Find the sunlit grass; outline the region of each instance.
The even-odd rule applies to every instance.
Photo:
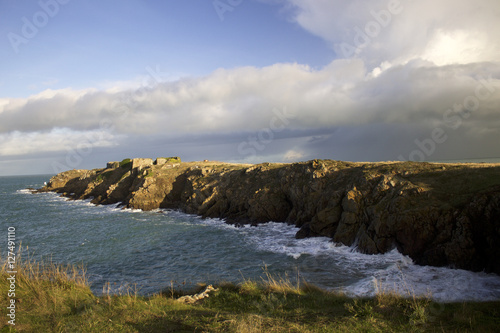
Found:
[[[146,297],[138,295],[135,289],[127,289],[120,295],[112,295],[108,286],[103,289],[103,295],[98,297],[91,292],[83,267],[57,265],[50,261],[38,262],[22,257],[17,263],[16,286],[16,326],[8,325],[6,320],[2,321],[1,332],[425,332],[429,331],[450,332],[494,332],[500,329],[500,302],[442,304],[434,302],[428,297],[416,297],[410,288],[406,288],[406,295],[401,296],[391,291],[383,290],[379,282],[377,296],[370,298],[350,298],[340,293],[325,291],[298,278],[291,279],[287,276],[274,275],[264,266],[261,281],[245,279],[240,283],[218,283],[218,291],[193,305],[184,304],[175,300],[182,295],[196,293],[205,287],[201,285],[190,291],[175,289],[173,283],[161,293]],[[2,283],[0,288],[1,316],[6,319],[8,284]],[[0,277],[4,282],[7,277],[7,266],[1,266]]]

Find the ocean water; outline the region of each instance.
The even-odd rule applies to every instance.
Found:
[[[281,223],[269,223],[258,226],[237,228],[217,219],[205,219],[171,210],[148,212],[120,208],[116,206],[96,206],[87,201],[68,201],[54,193],[32,194],[25,188],[42,186],[49,176],[23,176],[19,177],[0,177],[0,245],[0,252],[4,259],[7,249],[7,229],[15,226],[17,242],[36,259],[51,258],[54,262],[70,264],[84,264],[94,293],[101,294],[108,282],[112,292],[122,292],[131,287],[144,295],[157,292],[172,285],[176,287],[189,286],[199,283],[215,283],[223,281],[240,282],[244,279],[261,280],[264,266],[272,274],[295,279],[299,278],[328,290],[339,290],[354,296],[370,296],[381,290],[393,290],[405,295],[409,294],[426,295],[440,301],[484,300],[500,300],[500,277],[494,274],[478,273],[447,268],[426,267],[413,264],[411,259],[395,251],[382,255],[366,255],[346,246],[336,246],[328,238],[294,239],[297,228]]]

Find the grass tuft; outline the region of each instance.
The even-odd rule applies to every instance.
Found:
[[[269,272],[267,265],[266,264],[263,268],[264,273],[264,277],[261,278],[264,286],[267,291],[272,292],[276,292],[281,293],[285,295],[289,293],[298,295],[303,293],[300,286],[300,280],[298,277],[295,285],[291,280],[287,274],[283,277],[279,275],[274,275]]]

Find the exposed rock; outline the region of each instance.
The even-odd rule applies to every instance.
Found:
[[[167,159],[165,158],[157,158],[154,163],[154,165],[162,165],[166,163],[167,161]]]
[[[227,222],[236,224],[247,223],[253,224],[271,221],[291,223],[298,227],[297,238],[320,236],[330,237],[334,242],[357,247],[359,251],[370,254],[383,253],[396,248],[419,264],[441,266],[446,265],[478,271],[483,270],[500,273],[500,165],[470,164],[440,164],[405,162],[377,163],[352,163],[324,160],[290,164],[270,164],[248,165],[208,162],[177,163],[173,160],[163,164],[158,158],[155,164],[149,159],[134,159],[129,163],[120,163],[119,167],[91,170],[71,170],[53,177],[47,185],[38,191],[55,191],[75,199],[93,198],[94,203],[102,204],[121,203],[127,207],[148,210],[159,208],[173,208],[207,217],[225,218]]]
[[[136,159],[132,159],[132,169],[137,169],[137,171],[141,171],[143,168],[154,165],[153,164],[153,160],[149,158],[134,158]]]
[[[109,169],[114,169],[119,167],[120,166],[120,162],[108,162],[106,168]]]

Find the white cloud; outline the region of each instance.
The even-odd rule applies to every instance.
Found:
[[[255,132],[270,127],[274,109],[286,109],[287,116],[276,126],[285,125],[285,129],[299,131],[311,129],[361,126],[374,123],[395,124],[408,124],[430,128],[446,122],[443,115],[456,104],[464,104],[468,96],[487,95],[474,110],[474,122],[464,119],[470,127],[488,128],[497,114],[500,101],[500,65],[493,63],[462,65],[437,66],[421,61],[384,68],[376,73],[368,71],[361,59],[355,60],[336,60],[321,70],[314,70],[306,66],[295,64],[279,64],[263,68],[246,67],[229,70],[219,70],[206,77],[186,79],[119,93],[104,92],[93,89],[77,91],[69,90],[48,90],[28,98],[0,101],[0,130],[4,142],[0,154],[61,149],[60,141],[67,134],[56,132],[60,128],[66,128],[75,133],[102,131],[110,135],[125,135],[175,137],[220,133]],[[21,136],[26,136],[25,148],[11,143],[22,142]],[[78,140],[69,139],[70,145],[75,145]]]
[[[287,0],[296,8],[295,21],[304,28],[328,41],[337,52],[339,57],[351,57],[351,54],[342,51],[341,45],[359,47],[359,57],[372,67],[376,67],[384,61],[399,64],[419,58],[433,62],[437,65],[462,64],[484,61],[497,61],[500,57],[500,2],[495,0],[479,0],[475,1],[463,0],[423,0],[419,1],[401,0],[358,0],[354,1],[332,0],[311,1],[307,0]]]
[[[108,132],[103,130],[99,130],[80,132],[62,128],[55,128],[48,132],[34,132],[24,133],[16,131],[0,134],[0,156],[15,156],[32,154],[44,152],[55,152],[76,149],[82,152],[82,156],[90,153],[93,148],[102,147],[112,147],[116,145],[116,137]]]
[[[430,61],[439,66],[451,64],[470,63],[493,60],[492,57],[497,56],[492,52],[488,52],[488,37],[485,33],[477,31],[469,31],[460,29],[449,31],[438,29],[427,45],[427,47],[421,55],[422,59]]]
[[[289,162],[298,161],[302,160],[305,156],[305,155],[303,152],[294,150],[290,150],[285,153],[283,158],[284,160]]]

